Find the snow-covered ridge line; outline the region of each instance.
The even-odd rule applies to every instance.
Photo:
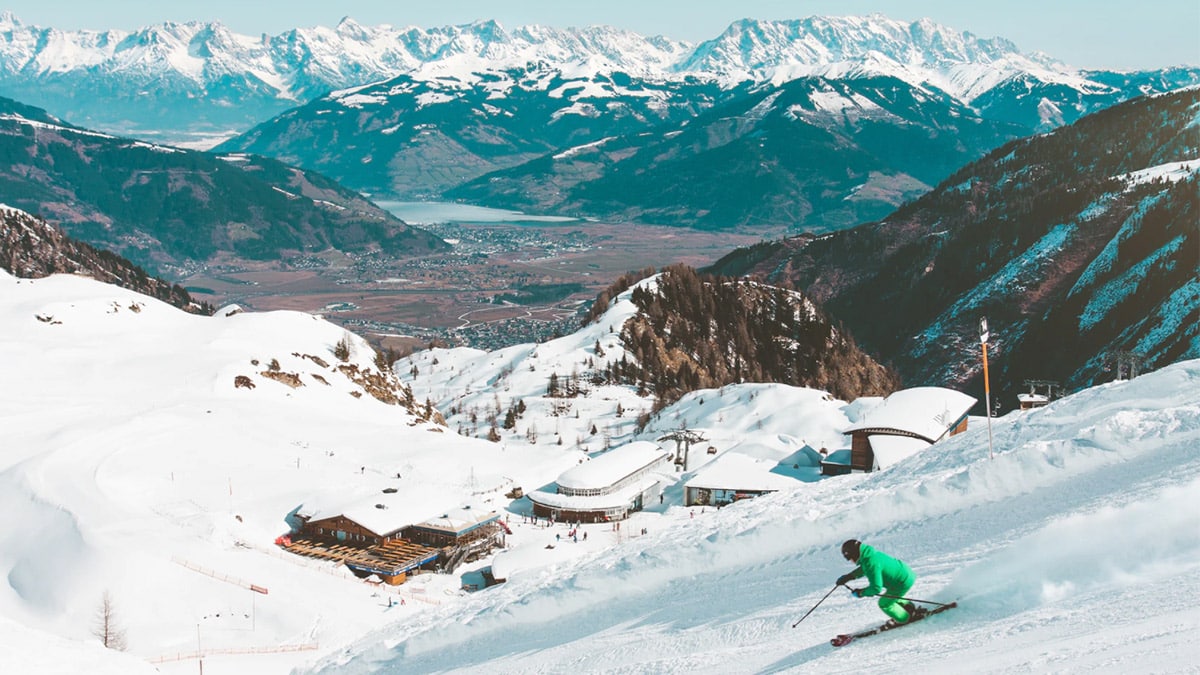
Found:
[[[163,23],[132,31],[64,31],[27,25],[8,12],[0,16],[0,29],[13,36],[0,45],[7,77],[32,73],[39,77],[56,77],[76,70],[140,77],[169,72],[195,82],[214,81],[239,72],[293,99],[312,90],[317,80],[341,94],[372,79],[386,79],[406,72],[422,80],[451,75],[461,80],[481,71],[494,72],[541,62],[554,68],[595,72],[621,71],[643,77],[672,78],[704,74],[730,82],[860,70],[895,75],[907,81],[925,81],[960,94],[983,91],[1012,72],[1037,72],[1039,76],[1072,79],[1074,71],[1040,54],[1022,54],[1014,44],[1000,38],[984,39],[923,19],[909,24],[880,15],[808,18],[772,21],[747,19],[730,25],[721,35],[696,45],[660,36],[648,37],[608,26],[562,29],[528,24],[507,30],[494,20],[426,29],[416,27],[364,26],[347,17],[335,27],[298,28],[277,35],[247,36],[234,33],[219,22]],[[310,58],[300,63],[292,55],[301,47]]]
[[[1161,179],[1174,183],[1183,180],[1200,173],[1200,158],[1167,163],[1117,176],[1118,179],[1126,181],[1131,187]]]
[[[66,126],[58,125],[29,119],[17,114],[0,114],[0,120],[10,121],[36,128],[46,129],[56,131],[73,133],[79,135],[110,139],[114,139],[117,137],[111,135],[93,131]],[[148,143],[143,145],[150,147]]]

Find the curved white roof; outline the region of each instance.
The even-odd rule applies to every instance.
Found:
[[[691,479],[685,483],[685,487],[725,490],[772,491],[798,486],[799,482],[792,478],[772,473],[777,463],[765,460],[760,460],[735,452],[725,452],[707,465]]]
[[[600,495],[565,495],[560,493],[541,491],[530,492],[527,495],[532,502],[548,507],[578,511],[595,511],[628,507],[635,498],[653,487],[655,483],[662,481],[656,475],[651,475],[611,493]]]
[[[867,412],[860,421],[846,429],[843,433],[866,429],[891,429],[911,433],[932,442],[939,440],[953,424],[964,416],[976,402],[975,398],[954,390],[938,387],[916,387],[895,392],[885,398]]]
[[[879,434],[871,436],[870,442],[874,455],[876,466],[880,469],[885,469],[931,446],[928,441],[920,438]]]
[[[614,485],[622,479],[658,461],[665,460],[669,454],[654,443],[647,441],[637,441],[616,448],[563,472],[556,481],[558,486],[574,490],[585,489],[601,489]]]

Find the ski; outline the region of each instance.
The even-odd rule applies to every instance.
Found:
[[[957,607],[956,601],[948,604],[938,606],[930,610],[919,609],[906,623],[900,624],[887,623],[875,628],[856,633],[839,635],[831,640],[831,644],[836,647],[844,646],[855,640],[898,628],[910,625],[938,613]]]

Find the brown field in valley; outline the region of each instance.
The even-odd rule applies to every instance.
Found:
[[[318,255],[272,263],[228,261],[179,280],[198,297],[219,306],[234,303],[256,311],[288,309],[320,314],[380,343],[403,352],[434,339],[488,349],[535,340],[572,329],[579,304],[589,301],[626,271],[682,263],[701,268],[738,247],[753,244],[779,233],[743,234],[717,233],[646,225],[573,222],[565,224],[459,224],[427,227],[455,244],[453,252],[414,258],[386,258],[378,256]],[[523,289],[565,285],[555,297],[497,304],[496,297],[514,294]]]

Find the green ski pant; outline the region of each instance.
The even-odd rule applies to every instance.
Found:
[[[886,597],[880,597],[878,600],[878,607],[888,616],[900,623],[906,623],[909,619],[909,613],[903,606],[903,601],[894,598]],[[884,591],[885,595],[901,597],[906,595],[914,583],[910,583],[901,587],[894,588],[890,587],[886,587]]]

